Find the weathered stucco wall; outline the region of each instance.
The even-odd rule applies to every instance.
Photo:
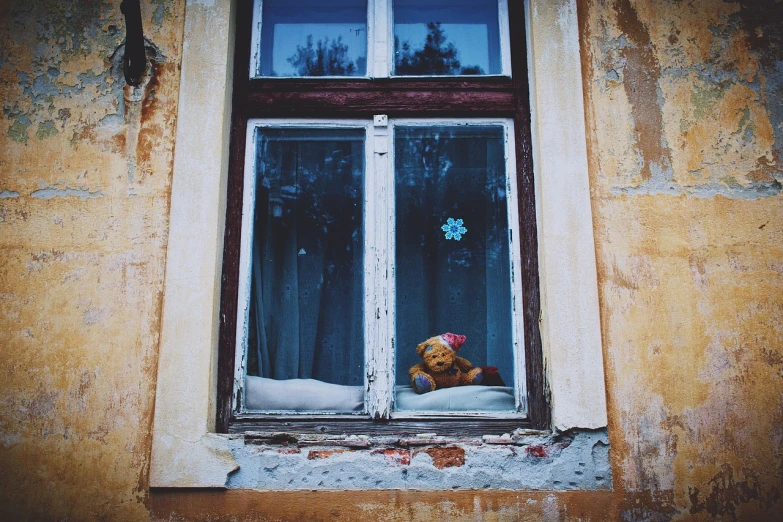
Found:
[[[156,47],[160,64],[143,103],[126,103],[114,53],[123,39],[124,26],[117,3],[4,2],[0,9],[0,68],[3,114],[0,118],[0,299],[0,518],[107,520],[353,519],[380,520],[781,520],[783,512],[783,92],[783,1],[585,0],[579,6],[592,197],[607,386],[614,491],[574,492],[154,492],[149,496],[147,477],[160,309],[183,22],[184,2],[141,2],[146,35]]]
[[[783,263],[783,25],[783,2],[664,1],[596,0],[582,4],[582,37],[595,229],[610,414],[610,439],[615,461],[615,482],[628,492],[647,492],[649,499],[633,516],[742,520],[780,519],[783,513]]]
[[[0,519],[79,520],[138,520],[146,517],[145,504],[158,336],[179,77],[184,2],[143,2],[142,11],[146,37],[157,47],[155,75],[140,102],[126,102],[118,48],[124,39],[124,23],[118,2],[5,1],[0,7],[0,77],[2,81],[2,115],[0,121],[0,344]]]

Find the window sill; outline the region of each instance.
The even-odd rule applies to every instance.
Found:
[[[304,435],[313,434],[336,435],[380,436],[412,434],[427,432],[445,436],[462,435],[472,437],[481,437],[489,433],[497,436],[517,430],[527,430],[530,426],[530,422],[519,416],[511,416],[504,418],[492,418],[491,416],[457,417],[432,416],[413,418],[409,415],[398,414],[391,421],[380,422],[355,416],[325,416],[318,418],[297,419],[293,416],[278,416],[238,415],[230,425],[229,432],[233,434],[243,434],[251,432],[286,432]]]

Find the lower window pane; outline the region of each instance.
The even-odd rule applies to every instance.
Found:
[[[463,126],[395,127],[396,291],[396,410],[443,411],[515,411],[511,281],[506,193],[505,130],[501,125]],[[454,354],[481,369],[482,385],[464,385],[480,379],[463,362],[452,364]],[[416,364],[426,364],[415,369],[413,384],[408,371]]]
[[[363,337],[363,247],[362,215],[365,133],[363,129],[258,128],[256,132],[256,199],[252,246],[252,261],[245,402],[246,408],[270,411],[355,411],[363,409],[364,342]]]

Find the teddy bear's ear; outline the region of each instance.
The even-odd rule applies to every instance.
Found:
[[[431,349],[427,342],[423,342],[418,345],[416,351],[419,356],[423,356],[423,354],[427,349]]]

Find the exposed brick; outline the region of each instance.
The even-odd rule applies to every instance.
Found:
[[[544,446],[540,445],[532,445],[525,447],[526,454],[533,457],[542,458],[548,457],[549,455],[548,449]]]
[[[436,468],[441,469],[448,467],[461,467],[465,462],[465,452],[463,448],[454,446],[450,447],[441,447],[429,448],[422,451],[428,454],[433,459],[433,464]]]
[[[308,460],[325,459],[330,457],[336,454],[344,453],[346,450],[339,449],[341,450],[311,450],[308,454]]]
[[[410,465],[411,454],[409,450],[405,450],[390,448],[386,449],[380,449],[372,451],[372,454],[382,454],[386,459],[391,461],[397,464],[406,465]]]

